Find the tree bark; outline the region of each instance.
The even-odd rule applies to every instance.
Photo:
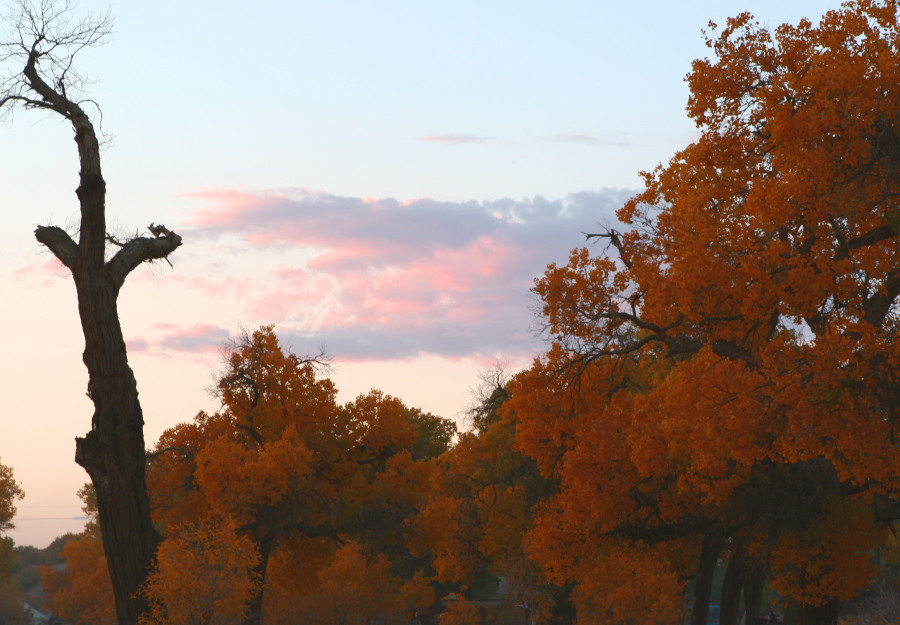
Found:
[[[88,393],[95,405],[91,430],[82,438],[76,439],[76,460],[89,474],[96,491],[102,539],[115,594],[118,620],[120,624],[135,624],[146,607],[138,592],[146,579],[155,551],[157,539],[151,520],[149,498],[145,477],[145,449],[143,435],[143,420],[134,377],[127,361],[125,345],[117,318],[115,298],[103,284],[81,278],[76,280],[85,341],[84,361],[89,371]]]
[[[269,535],[261,539],[255,538],[260,556],[260,561],[255,570],[260,580],[267,581],[267,574],[268,566],[271,555],[276,543],[274,536]],[[265,583],[255,596],[254,596],[242,625],[259,625],[262,623],[264,607],[265,591]]]
[[[95,406],[91,429],[83,438],[76,439],[76,462],[87,471],[96,490],[100,525],[116,602],[119,625],[134,625],[146,606],[139,592],[149,572],[158,539],[152,524],[145,474],[145,448],[143,434],[143,417],[134,376],[129,364],[117,309],[117,296],[128,273],[144,261],[165,257],[181,244],[181,238],[163,227],[154,227],[155,238],[140,237],[124,243],[114,257],[106,262],[105,182],[101,174],[99,145],[92,123],[77,105],[56,94],[61,101],[55,109],[71,121],[80,158],[80,184],[77,190],[81,213],[80,236],[77,244],[59,227],[38,227],[35,232],[37,240],[48,247],[72,272],[77,292],[79,313],[85,341],[83,360],[89,375],[88,394]],[[29,76],[39,94],[50,89],[36,74]]]
[[[708,613],[714,574],[719,556],[724,546],[724,538],[720,528],[711,528],[704,533],[702,543],[691,617],[691,625],[707,625]]]
[[[134,625],[145,608],[139,592],[149,572],[158,538],[153,528],[145,476],[145,449],[143,435],[143,418],[134,375],[129,366],[117,309],[117,296],[129,272],[145,261],[165,258],[181,244],[181,237],[162,226],[150,225],[151,237],[137,237],[121,244],[107,235],[105,216],[106,185],[102,175],[99,143],[95,129],[79,102],[91,102],[76,95],[82,82],[72,64],[74,56],[82,48],[100,44],[112,31],[110,15],[95,19],[71,20],[68,5],[57,6],[51,1],[34,5],[21,1],[16,30],[18,40],[6,44],[6,60],[20,58],[24,64],[20,75],[5,80],[0,93],[0,106],[17,105],[53,112],[71,122],[79,158],[79,185],[76,191],[81,214],[77,244],[61,227],[39,226],[34,234],[72,273],[77,292],[79,313],[85,341],[83,359],[89,375],[88,394],[95,406],[90,432],[76,440],[76,462],[86,469],[95,488],[103,543],[115,596],[119,625]],[[120,247],[114,256],[106,262],[106,246],[111,240]]]
[[[801,605],[798,612],[797,625],[837,625],[839,610],[839,602],[835,599],[824,604],[816,606],[806,605]]]
[[[740,600],[747,569],[746,562],[740,554],[735,553],[729,560],[722,586],[720,616],[720,625],[738,625],[740,614]]]
[[[762,599],[763,589],[765,582],[765,572],[762,566],[759,562],[751,561],[745,574],[744,591],[746,622],[747,625],[753,625],[758,623],[760,615],[760,606]]]

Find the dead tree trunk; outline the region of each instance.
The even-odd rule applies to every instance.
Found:
[[[117,310],[117,296],[127,274],[143,261],[163,257],[180,245],[181,238],[163,228],[159,237],[131,239],[108,262],[103,258],[106,245],[105,216],[105,184],[100,171],[99,146],[92,126],[84,114],[75,114],[72,120],[81,161],[80,185],[77,191],[81,208],[81,231],[77,245],[63,230],[53,227],[39,227],[35,233],[38,240],[49,248],[72,272],[77,291],[79,312],[85,340],[83,359],[89,373],[88,394],[95,406],[91,429],[85,437],[76,440],[76,461],[87,471],[96,490],[103,541],[116,599],[118,620],[122,625],[136,623],[144,607],[137,592],[145,580],[155,551],[156,537],[151,521],[149,500],[145,477],[145,448],[143,434],[143,417],[134,376],[129,364]]]
[[[80,228],[77,242],[62,228],[41,225],[35,232],[37,240],[48,248],[71,271],[77,291],[79,313],[85,341],[83,359],[89,373],[88,394],[95,406],[90,432],[76,440],[76,461],[87,471],[96,490],[103,542],[115,595],[119,625],[134,625],[145,608],[138,591],[146,579],[158,540],[151,522],[149,499],[145,477],[145,451],[142,414],[134,375],[129,365],[117,309],[117,296],[128,274],[144,261],[165,258],[181,244],[181,237],[162,226],[150,225],[151,236],[118,241],[107,234],[105,215],[106,188],[100,165],[100,146],[94,126],[78,101],[71,95],[72,79],[78,80],[71,63],[75,53],[83,47],[99,43],[111,30],[109,15],[97,20],[70,20],[67,5],[58,10],[48,1],[35,8],[23,0],[20,4],[19,41],[5,46],[14,51],[7,58],[21,57],[24,65],[17,81],[9,82],[0,98],[0,106],[17,104],[52,111],[71,122],[80,160],[79,185],[76,191],[80,207]],[[105,259],[107,244],[119,248],[109,260]]]
[[[146,578],[156,546],[145,476],[145,448],[143,434],[143,417],[134,376],[129,364],[117,310],[117,296],[127,274],[143,261],[164,257],[180,245],[181,237],[167,230],[154,227],[162,236],[152,238],[136,238],[124,243],[108,262],[103,258],[107,240],[105,226],[105,184],[100,170],[99,147],[92,125],[85,115],[79,112],[71,116],[81,161],[80,185],[77,191],[81,209],[80,237],[77,245],[63,230],[53,227],[39,227],[35,233],[38,240],[49,248],[72,272],[77,291],[79,312],[85,340],[83,359],[89,373],[88,394],[95,406],[91,430],[76,442],[76,461],[87,471],[96,490],[102,536],[116,598],[118,620],[123,625],[136,623],[144,605],[137,593]]]
[[[146,578],[155,551],[156,537],[151,521],[149,500],[145,477],[145,448],[143,434],[143,417],[134,376],[129,364],[117,310],[117,296],[127,274],[143,261],[164,257],[180,245],[181,237],[163,228],[153,227],[161,235],[153,238],[136,238],[122,244],[117,253],[108,261],[103,258],[107,240],[105,225],[105,184],[100,170],[99,147],[92,125],[86,116],[79,112],[71,116],[81,161],[80,184],[77,191],[81,210],[80,236],[77,245],[61,228],[40,226],[35,232],[37,240],[48,247],[72,272],[77,291],[79,312],[85,341],[83,359],[89,373],[88,394],[95,406],[91,429],[85,437],[76,440],[76,461],[87,471],[96,490],[104,548],[115,593],[119,624],[135,624],[144,606],[137,593]]]

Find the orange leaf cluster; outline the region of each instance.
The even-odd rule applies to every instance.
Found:
[[[237,625],[243,622],[253,598],[259,591],[261,583],[255,569],[260,559],[252,539],[238,534],[234,522],[205,522],[176,528],[160,546],[157,553],[157,568],[149,577],[144,590],[150,609],[141,618],[141,625],[195,624],[200,625]]]
[[[96,523],[79,537],[71,539],[67,542],[62,554],[66,567],[63,571],[48,567],[42,567],[42,585],[54,615],[61,617],[77,625],[115,625],[117,621],[113,591],[108,572],[107,562],[103,550],[102,543]]]

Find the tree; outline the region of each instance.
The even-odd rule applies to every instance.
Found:
[[[18,563],[19,555],[15,547],[13,539],[9,537],[1,537],[0,542],[0,622],[11,625],[26,625],[32,622],[24,608],[23,596],[18,577],[15,572]]]
[[[15,502],[24,498],[25,494],[18,482],[16,482],[12,468],[4,464],[0,463],[0,532],[5,532],[15,527],[13,520],[16,514],[16,509]]]
[[[259,556],[255,574],[265,583],[251,605],[245,623],[282,619],[290,623],[300,600],[308,607],[335,603],[340,585],[358,585],[358,576],[381,580],[377,588],[392,587],[382,599],[395,615],[415,610],[425,593],[418,584],[408,585],[427,568],[428,559],[414,556],[407,547],[408,520],[426,504],[437,465],[434,456],[447,447],[455,430],[451,422],[407,407],[400,401],[375,389],[342,406],[337,404],[334,383],[321,375],[315,363],[284,350],[270,325],[238,339],[227,359],[217,387],[223,405],[217,414],[199,414],[192,423],[180,424],[164,433],[151,456],[150,483],[156,520],[165,533],[179,526],[199,523],[234,521],[238,537],[251,539]],[[374,610],[377,598],[359,595],[351,619],[363,619]]]
[[[731,590],[742,586],[751,622],[763,572],[772,571],[772,583],[802,601],[801,622],[834,623],[839,602],[856,592],[865,578],[864,553],[881,538],[877,525],[896,515],[896,506],[876,504],[900,494],[900,453],[897,446],[900,328],[900,193],[900,70],[898,4],[892,0],[858,0],[827,13],[817,26],[806,20],[767,31],[745,13],[710,31],[711,59],[697,60],[688,79],[691,90],[688,111],[700,129],[700,138],[643,178],[647,187],[617,213],[629,231],[604,230],[590,237],[608,245],[598,256],[586,248],[573,251],[566,267],[551,265],[535,286],[553,346],[528,374],[515,380],[510,407],[520,416],[519,444],[549,476],[559,476],[562,491],[544,507],[531,538],[533,551],[559,578],[578,582],[594,598],[617,610],[646,595],[630,572],[666,571],[653,598],[676,597],[682,575],[697,576],[693,623],[704,624],[711,564],[722,555],[729,560]],[[617,608],[600,588],[632,592]]]
[[[69,539],[63,551],[66,568],[60,569],[46,565],[41,567],[42,585],[53,614],[77,625],[116,625],[117,622],[113,590],[98,528],[95,525],[80,535]]]
[[[18,556],[14,548],[14,543],[12,539],[4,536],[0,540],[0,620],[13,624],[23,623],[27,622],[21,603],[21,594],[13,579],[13,568]],[[13,522],[16,512],[15,502],[24,497],[24,492],[19,483],[15,481],[13,471],[9,466],[0,463],[0,532],[5,532],[15,527]]]
[[[73,274],[85,344],[83,359],[89,373],[88,394],[95,406],[90,432],[76,441],[76,460],[88,473],[96,489],[103,540],[115,592],[118,618],[122,625],[135,623],[144,606],[137,593],[146,577],[156,545],[145,481],[145,454],[142,413],[133,372],[129,366],[117,310],[117,296],[129,273],[144,262],[167,258],[181,243],[181,237],[162,226],[150,224],[151,237],[137,236],[123,242],[107,234],[105,207],[106,185],[102,174],[99,136],[85,108],[94,104],[82,95],[83,82],[73,63],[81,49],[102,44],[111,36],[112,20],[109,14],[80,20],[73,18],[68,3],[43,0],[36,6],[20,0],[17,15],[11,18],[12,35],[2,46],[2,58],[8,72],[0,85],[0,107],[36,109],[62,117],[72,125],[79,158],[79,185],[76,191],[80,209],[77,243],[63,228],[39,225],[34,236]],[[117,250],[106,258],[108,244]]]

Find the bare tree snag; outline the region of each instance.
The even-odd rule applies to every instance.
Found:
[[[181,237],[163,226],[150,225],[151,236],[140,236],[118,244],[115,253],[107,260],[108,237],[105,219],[105,182],[101,173],[100,141],[84,106],[93,102],[78,98],[83,83],[73,67],[74,56],[85,47],[102,44],[111,33],[111,16],[73,20],[68,3],[42,0],[38,6],[21,0],[11,21],[12,35],[0,47],[3,65],[12,68],[0,84],[0,105],[7,113],[16,105],[50,111],[67,119],[72,125],[80,162],[79,185],[76,191],[80,208],[80,226],[77,242],[62,228],[42,225],[35,230],[35,238],[50,250],[73,274],[85,344],[83,359],[89,373],[88,394],[95,406],[90,432],[76,440],[76,461],[87,471],[96,490],[103,541],[115,593],[119,624],[134,625],[145,607],[137,592],[146,579],[158,538],[151,522],[149,500],[145,478],[145,450],[142,413],[134,376],[129,364],[117,310],[117,296],[128,274],[143,262],[167,258],[181,243]]]

